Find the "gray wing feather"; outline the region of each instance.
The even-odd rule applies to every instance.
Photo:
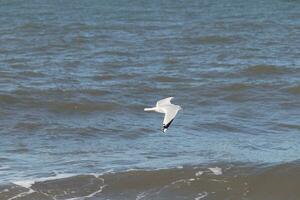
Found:
[[[175,97],[170,97],[157,101],[156,105],[157,107],[167,105],[171,105],[171,100]]]
[[[164,115],[163,125],[166,125],[172,121],[175,117],[180,109],[179,110],[178,106],[174,105],[170,104],[172,105],[164,106],[163,110],[165,111],[165,117]]]

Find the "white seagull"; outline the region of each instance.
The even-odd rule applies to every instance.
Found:
[[[153,111],[165,114],[163,122],[163,126],[162,130],[164,134],[165,133],[173,121],[178,111],[181,110],[181,107],[177,105],[171,104],[171,100],[175,97],[170,97],[157,101],[156,106],[157,107],[149,108],[144,108],[144,111]]]

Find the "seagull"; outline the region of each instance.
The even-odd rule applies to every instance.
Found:
[[[149,108],[144,108],[144,111],[153,111],[165,114],[163,122],[162,132],[165,133],[173,121],[178,111],[181,110],[181,107],[177,105],[172,104],[171,101],[174,97],[170,97],[157,101],[156,106],[157,107]]]

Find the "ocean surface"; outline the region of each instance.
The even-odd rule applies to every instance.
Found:
[[[34,1],[0,0],[0,200],[163,200],[167,199],[222,200],[300,200],[300,0],[294,0],[198,0],[176,1],[166,0],[140,1],[122,0],[118,1],[90,0],[48,0]],[[147,113],[142,110],[155,105],[156,101],[170,96],[174,96],[173,103],[181,105],[182,109],[165,135],[161,130],[163,115],[156,113]]]

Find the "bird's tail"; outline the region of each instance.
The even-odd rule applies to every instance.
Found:
[[[151,108],[144,108],[144,111],[155,111],[155,107]]]

